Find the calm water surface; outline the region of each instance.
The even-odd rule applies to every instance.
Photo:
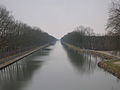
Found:
[[[89,54],[78,54],[72,51],[66,49],[59,43],[61,42],[57,42],[56,45],[48,47],[46,49],[38,51],[31,55],[4,69],[0,71],[0,90],[120,90],[120,80],[108,73],[98,67],[97,64],[101,59],[97,57],[93,56]]]

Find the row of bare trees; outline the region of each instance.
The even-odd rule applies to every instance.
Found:
[[[109,35],[99,36],[94,34],[92,29],[88,28],[83,28],[85,27],[81,26],[78,28],[77,26],[77,30],[76,30],[65,35],[63,36],[65,37],[61,38],[61,41],[64,42],[68,43],[81,48],[84,49],[100,50],[113,51],[120,50],[120,37],[118,36],[113,36]]]
[[[5,7],[1,6],[0,7],[0,58],[1,58],[12,55],[16,53],[22,52],[30,49],[33,48],[49,43],[55,41],[56,39],[52,36],[45,32],[44,32],[40,29],[36,27],[32,27],[19,21],[14,19],[14,18],[11,14]]]
[[[104,50],[115,51],[113,50],[118,51],[120,51],[120,1],[118,0],[114,0],[112,3],[111,7],[109,11],[109,16],[107,25],[106,29],[108,33],[105,35],[100,36],[96,35],[95,34],[92,29],[88,27],[86,28],[82,26],[77,27],[74,31],[69,33],[62,38],[61,40],[62,42],[66,42],[73,45],[77,46],[81,48],[89,49],[100,50]]]

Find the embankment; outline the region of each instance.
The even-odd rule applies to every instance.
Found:
[[[15,55],[13,56],[14,58],[9,60],[1,64],[0,65],[0,69],[2,69],[20,60],[25,57],[26,57],[31,54],[37,51],[46,47],[50,45],[51,44],[45,44],[45,45],[32,49],[29,50],[21,53],[22,54],[17,55],[17,58]],[[8,57],[7,59],[9,59]],[[15,56],[16,57],[14,57],[14,56]],[[6,58],[5,57],[5,59],[6,59]]]
[[[120,78],[120,57],[112,55],[103,51],[90,50],[84,49],[80,49],[80,48],[73,45],[67,44],[69,43],[62,42],[63,45],[67,47],[67,48],[75,51],[79,53],[80,52],[85,52],[93,54],[103,58],[104,59],[106,60],[104,61],[102,61],[98,63],[98,66],[102,68],[106,71],[107,71],[117,77]]]

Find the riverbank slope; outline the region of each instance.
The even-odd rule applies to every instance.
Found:
[[[109,53],[103,51],[99,51],[93,50],[82,49],[73,45],[68,44],[68,43],[63,42],[61,43],[67,47],[67,48],[75,51],[79,53],[80,52],[87,52],[98,56],[104,58],[102,59],[106,59],[104,61],[100,61],[98,64],[98,66],[104,69],[104,70],[109,72],[115,76],[119,78],[120,78],[120,57],[119,56],[115,56]]]
[[[50,45],[51,44],[45,44],[45,45],[32,49],[26,51],[12,56],[5,58],[1,60],[0,61],[0,62],[5,61],[5,62],[0,64],[0,69],[2,69],[16,62],[25,57],[26,57],[31,54],[37,51],[46,47]],[[12,58],[12,59],[11,60],[11,58]]]

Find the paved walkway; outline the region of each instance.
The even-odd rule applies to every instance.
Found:
[[[110,56],[112,56],[116,58],[120,59],[120,56],[111,54],[110,52],[106,51],[96,51]]]

